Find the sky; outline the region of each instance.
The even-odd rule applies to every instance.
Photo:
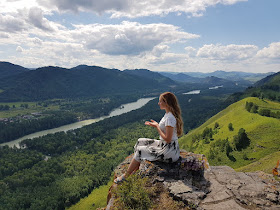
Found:
[[[0,0],[0,61],[6,61],[29,68],[36,68],[44,66],[56,66],[71,68],[82,64],[100,66],[107,68],[126,69],[148,69],[154,71],[177,72],[212,72],[217,70],[230,71],[239,71],[256,73],[275,72],[280,71],[280,12],[280,0],[100,0]]]

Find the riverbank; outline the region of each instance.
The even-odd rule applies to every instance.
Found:
[[[149,98],[141,98],[136,101],[131,103],[123,104],[117,108],[112,110],[109,115],[93,119],[90,119],[77,122],[55,128],[42,131],[33,133],[22,137],[12,141],[7,142],[0,144],[0,146],[4,146],[6,145],[10,147],[14,147],[15,146],[19,148],[19,143],[24,140],[27,139],[32,139],[38,137],[44,136],[44,135],[56,133],[61,131],[66,132],[70,130],[74,130],[90,124],[95,123],[104,119],[111,117],[120,115],[131,111],[140,108],[156,97],[151,97]]]

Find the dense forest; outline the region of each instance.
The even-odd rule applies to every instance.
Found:
[[[165,112],[158,109],[157,98],[140,109],[118,116],[106,119],[97,123],[89,125],[77,130],[52,134],[42,137],[30,140],[26,140],[21,143],[27,145],[27,149],[21,150],[15,148],[11,149],[6,146],[1,148],[0,183],[0,208],[7,209],[62,209],[73,204],[83,197],[89,194],[94,188],[107,183],[115,167],[127,156],[133,152],[133,147],[136,141],[140,137],[159,138],[156,130],[144,125],[145,120],[152,119],[159,121]],[[221,98],[203,96],[177,95],[182,108],[185,127],[185,133],[198,126],[214,114],[223,109],[226,105]],[[18,161],[21,156],[24,160]]]

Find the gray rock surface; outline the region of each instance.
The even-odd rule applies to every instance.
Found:
[[[187,170],[182,167],[182,162],[186,157],[191,156],[198,158],[203,158],[203,155],[194,154],[185,151],[181,151],[182,158],[176,163],[171,164],[154,161],[156,162],[145,161],[140,165],[139,173],[150,178],[153,183],[160,182],[168,190],[173,199],[181,201],[193,209],[213,209],[217,210],[221,209],[225,210],[230,209],[280,209],[280,184],[270,175],[263,172],[257,172],[249,173],[237,172],[227,166],[212,166],[210,169],[208,162],[205,162],[207,170],[195,171]],[[118,176],[123,173],[126,169],[132,157],[130,155],[115,171],[115,175]],[[111,206],[113,206],[111,201]]]

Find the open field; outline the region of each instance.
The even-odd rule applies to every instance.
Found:
[[[15,117],[19,115],[27,115],[36,112],[40,112],[52,110],[59,110],[59,106],[57,105],[49,105],[46,107],[38,105],[37,102],[12,102],[8,103],[0,103],[0,105],[8,105],[10,108],[10,110],[0,111],[0,118],[6,118]],[[27,103],[28,107],[24,107]]]
[[[98,208],[106,207],[107,203],[107,199],[108,191],[111,186],[113,182],[112,180],[106,185],[100,186],[99,188],[95,189],[86,197],[82,199],[76,204],[67,209],[68,210],[79,210],[83,209],[88,210],[94,210]]]

